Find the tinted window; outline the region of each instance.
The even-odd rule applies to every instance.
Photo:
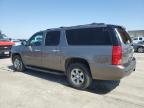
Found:
[[[60,38],[60,31],[49,31],[51,32],[47,32],[45,41],[45,45],[48,46],[54,46],[59,44]]]
[[[117,28],[118,33],[122,40],[124,44],[128,44],[132,42],[132,41],[129,35],[125,30],[121,28]]]
[[[105,28],[85,28],[83,29],[77,29],[67,30],[66,33],[67,40],[69,45],[110,45],[112,44],[111,41],[108,30]]]

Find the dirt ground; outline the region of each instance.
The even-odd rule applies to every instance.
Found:
[[[134,54],[137,59],[137,66],[136,71],[129,76],[125,78],[120,81],[99,81],[95,80],[92,87],[85,91],[78,90],[71,88],[66,80],[66,76],[60,76],[48,74],[30,70],[28,70],[22,73],[20,72],[14,72],[12,68],[12,64],[10,58],[6,58],[2,57],[0,59],[0,108],[67,108],[121,108],[144,108],[144,54]]]

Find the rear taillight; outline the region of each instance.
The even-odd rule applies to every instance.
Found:
[[[112,51],[112,65],[117,65],[121,64],[122,60],[122,47],[120,46],[113,46]]]

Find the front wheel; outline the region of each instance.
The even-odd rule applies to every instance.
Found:
[[[12,62],[13,60],[13,65],[15,70],[21,72],[25,70],[25,67],[20,56],[18,55],[17,55],[13,57]]]
[[[75,64],[70,64],[68,67],[67,72],[67,76],[68,80],[72,87],[76,88],[77,89],[85,89],[89,87],[91,85],[92,79],[90,72],[90,71],[87,66],[81,63],[73,63]]]

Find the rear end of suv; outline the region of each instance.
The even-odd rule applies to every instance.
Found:
[[[50,69],[51,70],[56,70],[59,72],[63,72],[67,76],[68,80],[72,87],[79,89],[84,89],[90,86],[93,79],[108,80],[119,80],[124,77],[128,75],[135,70],[136,65],[136,61],[133,56],[134,50],[133,50],[131,38],[123,27],[115,25],[99,24],[92,24],[84,25],[69,27],[63,27],[54,29],[50,29],[36,33],[29,39],[27,43],[19,46],[13,47],[12,52],[12,59],[15,69],[22,72],[25,68],[32,69],[36,68],[41,71],[46,72]],[[37,37],[42,37],[38,40]],[[56,72],[51,71],[52,74]]]

